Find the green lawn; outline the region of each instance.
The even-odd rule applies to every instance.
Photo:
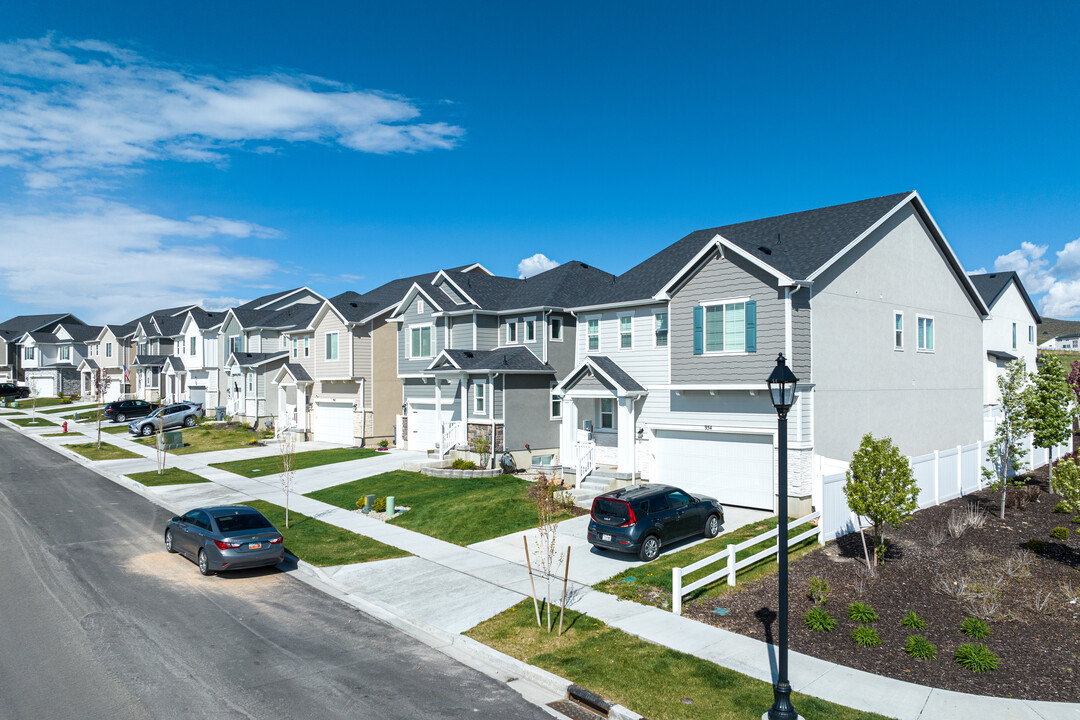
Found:
[[[158,486],[209,482],[208,480],[196,474],[177,468],[166,468],[162,474],[154,471],[130,474],[126,476],[146,486]]]
[[[467,631],[467,635],[504,653],[562,676],[654,720],[759,720],[773,703],[772,685],[696,657],[644,641],[583,614],[566,611],[563,636],[537,628],[532,602],[527,600]],[[808,720],[884,720],[882,716],[855,710],[793,692],[792,703],[799,714]],[[552,615],[557,626],[556,608],[552,608]],[[683,703],[684,698],[692,699],[692,704]]]
[[[39,409],[62,405],[65,407],[61,409],[69,409],[74,404],[70,402],[65,403],[63,399],[52,397],[40,397],[36,399],[36,408]],[[34,405],[34,400],[27,398],[22,398],[17,400],[19,410],[30,410]]]
[[[334,449],[300,452],[294,454],[294,469],[298,470],[371,457],[379,454],[376,450],[367,448],[339,448]],[[278,454],[255,459],[211,464],[211,466],[250,478],[279,473],[281,469],[281,460]]]
[[[10,418],[10,422],[24,427],[47,426],[56,426],[56,423],[39,416],[37,417],[24,417]]]
[[[72,444],[64,446],[92,460],[104,460],[141,458],[142,456],[122,448],[103,442],[99,451],[96,442],[90,442],[79,444]]]
[[[284,536],[286,551],[299,558],[319,567],[348,564],[409,556],[409,553],[369,538],[303,515],[294,511],[289,511],[289,529],[285,528],[285,511],[283,507],[260,500],[254,500],[243,503],[262,512]]]
[[[363,495],[394,496],[397,505],[411,506],[411,510],[389,521],[394,524],[459,545],[467,545],[534,527],[537,522],[536,507],[527,495],[531,483],[512,476],[470,479],[436,478],[414,472],[394,471],[328,488],[309,494],[311,498],[354,511],[358,499]],[[560,520],[572,517],[568,512]]]
[[[63,405],[42,411],[49,414],[80,411],[84,410],[88,411],[100,406],[96,404],[85,404],[83,405],[72,404],[68,405]]]
[[[47,433],[42,435],[42,437],[85,437],[83,433],[75,432],[70,432],[66,433],[62,432],[55,433]]]
[[[737,544],[776,527],[778,520],[774,517],[741,528],[708,541],[674,552],[664,553],[656,560],[644,566],[629,569],[596,585],[596,589],[630,600],[667,609],[671,608],[672,572],[673,567],[683,567],[722,551],[730,544]],[[742,583],[763,575],[775,573],[777,565],[773,554],[737,572],[737,581]],[[684,603],[697,599],[715,597],[735,589],[728,585],[725,578],[699,589],[684,597]],[[683,576],[684,586],[724,568],[723,563],[717,563]],[[793,560],[817,547],[816,538],[810,538],[791,548],[789,557]],[[776,544],[776,539],[773,538],[738,552],[735,558],[742,559]],[[810,526],[800,526],[791,533],[796,534],[807,531]]]
[[[125,423],[120,425],[103,425],[101,429],[103,433],[116,434],[126,433],[129,429]],[[92,431],[96,432],[96,426]]]
[[[184,444],[183,448],[168,451],[169,453],[180,455],[206,452],[251,446],[253,440],[258,440],[259,436],[253,430],[245,430],[239,425],[198,425],[192,428],[182,429]],[[155,437],[148,437],[137,441],[154,448]]]

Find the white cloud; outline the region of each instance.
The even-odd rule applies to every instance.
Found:
[[[996,258],[994,265],[996,271],[1016,271],[1028,292],[1035,295],[1045,293],[1053,283],[1053,279],[1048,270],[1048,263],[1044,256],[1048,249],[1047,245],[1037,245],[1027,242],[1022,242],[1021,248]]]
[[[48,37],[0,43],[0,164],[22,169],[28,187],[45,190],[88,170],[132,168],[150,160],[164,159],[205,163],[224,163],[228,149],[246,149],[257,153],[276,152],[275,143],[320,142],[372,153],[411,152],[453,147],[465,131],[446,122],[420,123],[418,106],[406,98],[382,92],[359,90],[324,78],[285,73],[230,77],[157,62],[115,45],[97,41],[70,41]]]
[[[277,265],[265,259],[231,253],[222,245],[232,240],[277,237],[276,230],[227,218],[194,216],[180,221],[145,212],[124,204],[85,198],[69,209],[61,212],[31,213],[0,212],[0,245],[6,248],[27,248],[27,252],[0,252],[0,288],[15,301],[47,311],[74,311],[86,322],[123,322],[154,308],[205,302],[218,309],[236,304],[236,298],[221,297],[222,289],[262,283]]]
[[[518,278],[527,278],[551,269],[558,266],[560,263],[550,259],[541,253],[537,253],[529,257],[522,259],[517,266]]]
[[[1052,267],[1045,256],[1049,246],[1022,242],[1020,248],[997,258],[993,266],[996,271],[1016,271],[1028,292],[1036,300],[1040,313],[1047,317],[1064,318],[1080,318],[1080,238],[1066,244],[1062,250],[1055,252],[1056,260]]]

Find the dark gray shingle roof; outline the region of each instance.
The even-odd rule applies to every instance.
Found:
[[[280,352],[264,353],[232,352],[231,357],[236,359],[237,363],[242,367],[250,367],[262,364],[273,360],[286,358],[288,355],[288,351],[278,351]]]
[[[151,355],[136,355],[133,364],[135,365],[156,367],[154,366],[163,366],[169,356],[161,355]]]
[[[992,306],[1006,289],[1011,282],[1015,281],[1021,295],[1037,323],[1041,323],[1041,318],[1016,272],[1012,271],[968,275],[971,281],[988,307]]]
[[[50,329],[64,320],[74,325],[82,325],[82,321],[69,313],[54,313],[52,314],[26,315],[13,317],[0,323],[0,335],[6,337],[11,334],[17,337],[27,332]]]
[[[533,372],[543,374],[548,374],[556,372],[551,366],[542,362],[529,349],[522,347],[502,348],[487,351],[457,350],[453,349],[444,351],[447,356],[451,358],[456,365],[463,370],[474,372]]]
[[[305,368],[301,365],[296,363],[286,363],[285,366],[297,381],[306,382],[313,382],[312,378]]]
[[[606,356],[598,355],[590,355],[586,358],[592,361],[601,370],[617,384],[625,390],[633,392],[645,391],[645,388],[641,385],[612,359]]]

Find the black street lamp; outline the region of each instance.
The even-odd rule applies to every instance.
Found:
[[[777,358],[775,367],[767,380],[772,402],[778,414],[779,475],[778,498],[779,631],[778,676],[774,688],[774,703],[765,716],[769,720],[796,720],[800,717],[790,702],[791,687],[788,678],[788,500],[787,477],[787,415],[795,399],[795,390],[798,380],[786,363],[785,357],[781,353]]]

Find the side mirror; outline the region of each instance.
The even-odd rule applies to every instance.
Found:
[[[174,516],[171,518],[171,522],[178,522],[180,519],[180,517],[178,516]]]

